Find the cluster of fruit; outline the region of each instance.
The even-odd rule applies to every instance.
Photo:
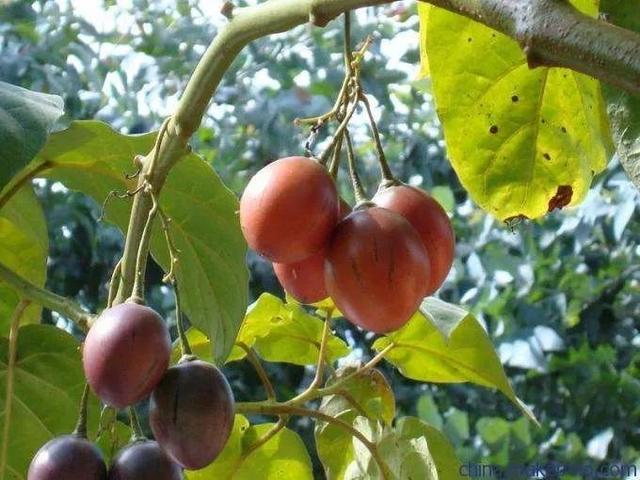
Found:
[[[398,182],[382,186],[371,201],[359,204],[353,211],[339,198],[333,177],[318,161],[305,157],[288,157],[276,161],[261,169],[247,185],[240,202],[240,222],[245,237],[250,247],[274,263],[275,273],[286,291],[302,303],[314,303],[331,296],[336,306],[349,321],[362,328],[377,333],[393,331],[404,325],[417,310],[422,299],[436,291],[444,281],[452,265],[455,242],[452,226],[444,209],[431,197],[421,190]]]
[[[88,333],[83,348],[83,366],[88,383],[96,394],[105,404],[117,408],[130,407],[150,395],[149,422],[156,441],[136,439],[116,455],[108,473],[100,450],[86,439],[86,435],[77,433],[56,438],[44,445],[33,459],[28,472],[28,480],[56,480],[76,478],[102,480],[177,480],[182,478],[182,468],[194,470],[202,468],[211,463],[224,448],[232,429],[234,417],[234,398],[226,377],[213,365],[187,355],[176,365],[169,368],[171,345],[170,335],[164,320],[151,308],[130,301],[104,310]]]

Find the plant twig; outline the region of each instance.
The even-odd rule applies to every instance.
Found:
[[[366,195],[357,171],[352,142],[348,129],[345,132],[347,150],[348,168],[356,203],[360,203],[367,200]]]
[[[329,336],[331,329],[332,315],[333,311],[329,309],[326,313],[325,321],[323,327],[319,351],[315,375],[313,380],[307,388],[302,393],[286,402],[286,404],[300,404],[305,402],[308,398],[312,397],[314,393],[323,382],[324,374],[324,369],[326,358],[326,352],[328,344]]]
[[[69,298],[63,297],[36,285],[21,277],[5,265],[0,262],[0,279],[6,283],[23,297],[50,310],[57,312],[75,322],[83,331],[87,331],[95,319],[95,316],[83,310],[82,307]]]
[[[122,264],[120,259],[116,264],[112,273],[109,285],[109,290],[107,304],[107,308],[110,308],[113,304],[119,287],[121,275],[121,268]]]
[[[2,450],[0,454],[0,478],[5,478],[8,454],[8,447],[11,423],[13,401],[15,368],[17,349],[17,344],[19,332],[20,322],[24,312],[30,303],[28,300],[21,300],[15,309],[10,322],[9,344],[8,355],[6,381],[6,391],[4,407],[4,423],[2,441]]]
[[[364,93],[360,90],[359,96],[359,100],[364,104],[374,139],[379,163],[381,171],[384,181],[395,182],[395,178],[392,173],[387,161],[382,144],[378,128],[368,99]]]
[[[280,416],[277,423],[253,444],[247,448],[245,452],[243,452],[243,457],[248,457],[252,453],[264,445],[282,430],[286,425],[288,420],[288,416]]]
[[[243,342],[236,342],[236,345],[244,351],[247,356],[247,360],[251,363],[259,377],[269,400],[276,400],[276,394],[273,386],[268,376],[268,375],[254,350]]]
[[[135,407],[132,406],[128,408],[128,412],[130,420],[130,425],[132,432],[131,442],[141,440],[146,438],[142,429]]]

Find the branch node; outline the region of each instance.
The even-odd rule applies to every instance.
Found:
[[[233,12],[235,7],[233,3],[230,1],[225,1],[220,10],[220,13],[228,19],[231,20],[233,17]]]

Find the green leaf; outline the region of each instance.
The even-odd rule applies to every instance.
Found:
[[[0,168],[0,190],[37,154],[44,145],[51,127],[64,113],[64,103],[61,97],[32,91],[0,81],[0,145],[2,145],[2,154]]]
[[[264,292],[256,302],[249,307],[247,314],[238,336],[238,341],[256,349],[259,355],[267,361],[290,363],[298,365],[309,365],[317,362],[323,327],[323,320],[306,312],[301,305],[290,303],[285,303],[277,297]],[[327,345],[327,360],[333,361],[347,354],[349,349],[345,342],[331,333]],[[234,347],[228,361],[238,360],[245,357],[245,352],[239,348]]]
[[[214,463],[204,469],[197,471],[186,472],[186,479],[191,480],[212,480],[216,479],[235,480],[254,480],[258,477],[262,480],[300,480],[313,479],[311,461],[304,444],[298,435],[291,430],[284,428],[256,450],[248,451],[252,444],[268,432],[275,425],[271,423],[251,426],[246,418],[241,415],[236,415],[233,429],[229,440],[223,451]]]
[[[416,409],[419,418],[439,430],[442,430],[443,426],[443,420],[435,403],[431,394],[422,394],[416,403]]]
[[[71,432],[75,426],[81,394],[84,388],[84,376],[81,363],[79,344],[72,336],[55,327],[39,325],[26,325],[19,330],[14,381],[14,389],[8,448],[7,480],[25,479],[28,466],[34,454],[42,445],[55,436]],[[8,348],[8,340],[3,337],[0,341],[0,431],[4,428]]]
[[[377,370],[371,370],[346,381],[342,390],[348,392],[349,398],[339,394],[324,397],[320,407],[321,412],[353,425],[357,417],[364,417],[390,426],[395,415],[395,400],[393,391],[381,372]],[[356,460],[356,454],[354,441],[351,435],[342,428],[326,422],[318,421],[315,430],[316,447],[319,457],[323,464],[327,478],[332,479],[342,479]],[[333,385],[354,372],[358,367],[342,367],[327,383],[327,387]]]
[[[468,313],[459,321],[446,341],[441,332],[435,327],[433,321],[428,321],[423,314],[417,313],[403,328],[377,340],[372,347],[379,352],[390,345],[394,345],[384,358],[397,367],[402,375],[413,380],[440,383],[455,383],[470,382],[487,387],[496,388],[504,394],[531,419],[537,422],[531,411],[518,399],[509,382],[500,361],[486,332],[473,315]],[[459,307],[451,307],[457,311]]]
[[[616,87],[609,85],[602,85],[605,97],[613,135],[619,157],[624,168],[635,185],[640,189],[640,95],[632,95]],[[608,15],[608,21],[624,28],[640,32],[640,12],[637,5],[624,0],[601,0],[602,11]]]
[[[246,246],[239,227],[238,202],[234,194],[225,187],[213,169],[195,154],[188,154],[173,168],[161,193],[160,204],[166,215],[172,220],[170,230],[177,248],[180,252],[177,275],[183,309],[193,325],[213,340],[215,360],[219,362],[225,359],[233,345],[247,305],[248,275],[245,262]],[[43,175],[50,179],[60,181],[68,187],[86,193],[101,205],[112,190],[122,191],[135,189],[135,180],[126,180],[125,173],[134,171],[133,156],[150,151],[156,135],[128,136],[119,134],[102,122],[74,122],[69,129],[52,135],[49,142],[36,161],[45,163]],[[132,199],[114,199],[106,206],[106,218],[126,232]],[[169,258],[165,240],[157,221],[151,244],[152,255],[166,271],[169,266]],[[43,168],[41,164],[35,163],[30,168]]]
[[[0,262],[8,267],[21,276],[40,286],[44,285],[46,274],[46,262],[48,251],[48,234],[43,211],[30,185],[17,191],[0,210]],[[7,285],[0,281],[0,334],[6,334],[9,330],[9,323],[11,316],[19,301],[17,293]],[[22,318],[22,323],[36,323],[40,321],[41,306],[32,304],[25,311]]]
[[[438,478],[442,480],[453,480],[462,478],[460,472],[460,463],[457,458],[453,447],[445,435],[444,435],[437,429],[414,417],[407,417],[397,420],[396,429],[401,440],[408,440],[424,438],[427,445],[438,474]],[[407,478],[421,478],[415,476]]]
[[[567,69],[551,68],[529,69],[526,58],[516,41],[469,19],[438,8],[431,8],[423,19],[426,23],[426,46],[422,46],[427,56],[438,114],[443,126],[449,157],[462,183],[477,203],[486,210],[502,220],[521,216],[537,218],[554,209],[579,203],[587,193],[593,176],[605,168],[610,154],[611,144],[599,81]],[[595,15],[594,1],[582,0],[579,5]]]
[[[467,312],[463,309],[455,305],[443,301],[434,297],[426,297],[422,302],[420,306],[420,310],[426,319],[432,322],[445,339],[448,339],[463,319],[467,316]]]

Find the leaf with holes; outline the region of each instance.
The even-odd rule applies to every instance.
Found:
[[[529,68],[526,58],[516,41],[469,19],[438,8],[422,10],[422,28],[426,33],[426,45],[422,46],[428,62],[437,111],[443,126],[449,157],[462,183],[479,205],[502,220],[513,218],[537,218],[552,210],[579,203],[585,196],[594,175],[605,168],[611,152],[611,141],[599,82],[582,74],[559,68]],[[575,4],[593,16],[597,14],[597,8],[592,0],[581,0]]]
[[[32,91],[0,81],[0,145],[2,145],[2,161],[0,171],[0,190],[32,159],[45,144],[50,130],[53,125],[64,113],[64,103],[61,97]]]
[[[211,338],[216,361],[221,362],[231,350],[246,309],[248,290],[248,274],[245,262],[246,246],[240,230],[237,213],[238,201],[234,194],[225,187],[213,169],[195,154],[189,154],[173,168],[161,193],[160,203],[167,216],[171,218],[171,234],[180,253],[177,274],[183,309],[193,325]],[[123,191],[135,188],[135,180],[127,180],[125,173],[133,171],[133,156],[150,151],[156,135],[128,136],[117,133],[104,123],[92,121],[74,122],[69,129],[53,134],[41,154],[26,168],[35,175],[44,176],[88,195],[101,205],[112,190]],[[106,207],[106,218],[126,232],[132,199],[113,199]],[[166,271],[169,265],[169,258],[164,236],[157,221],[151,244],[151,253]]]
[[[12,397],[11,419],[9,429],[7,480],[25,480],[28,466],[34,454],[42,445],[55,436],[71,432],[75,426],[81,394],[84,388],[84,379],[78,342],[70,335],[52,326],[28,325],[19,329],[14,377],[14,392]],[[8,340],[3,337],[0,341],[0,395],[0,432],[4,428],[6,405]],[[95,419],[95,408],[91,412]]]
[[[233,429],[230,438],[220,456],[209,466],[201,470],[192,472],[186,472],[186,480],[207,480],[214,479],[239,480],[255,480],[256,476],[263,480],[313,480],[311,461],[304,444],[298,434],[288,428],[284,428],[257,449],[251,449],[252,445],[270,430],[275,424],[269,423],[251,426],[246,418],[241,415],[236,415]]]
[[[417,381],[441,383],[458,383],[469,382],[492,388],[496,388],[505,395],[532,420],[537,422],[533,414],[516,395],[509,382],[488,335],[473,315],[451,304],[450,315],[458,315],[460,319],[448,338],[445,338],[432,321],[427,320],[422,313],[418,313],[401,329],[377,340],[372,347],[378,351],[390,348],[385,358],[399,369],[400,373],[406,377]]]
[[[6,202],[0,209],[0,263],[39,286],[43,286],[46,275],[46,263],[48,252],[48,233],[43,211],[29,184],[15,191],[11,197],[6,197]],[[8,334],[11,315],[19,301],[18,294],[8,285],[0,281],[0,334]],[[27,309],[22,318],[22,323],[39,323],[41,309],[39,305],[32,304]]]
[[[249,309],[238,336],[238,341],[243,343],[247,346],[255,348],[259,355],[266,360],[272,362],[282,362],[300,365],[309,365],[317,362],[323,327],[323,321],[319,318],[306,312],[302,306],[292,303],[285,303],[277,297],[264,292],[259,298]],[[327,359],[333,361],[349,353],[349,348],[343,340],[330,333],[327,345]],[[244,352],[236,345],[227,361],[239,360],[245,356]]]

